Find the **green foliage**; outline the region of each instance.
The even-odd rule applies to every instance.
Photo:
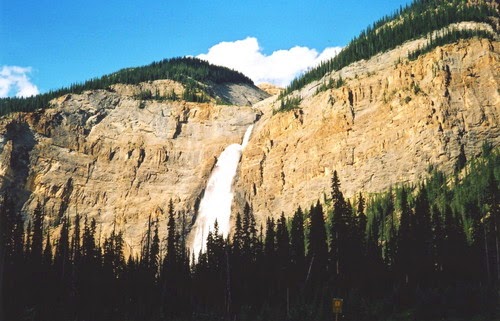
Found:
[[[243,215],[237,214],[232,240],[223,238],[216,225],[208,234],[206,250],[189,268],[182,226],[180,234],[176,224],[186,225],[185,217],[176,216],[172,200],[168,205],[168,233],[165,244],[160,245],[158,221],[149,218],[139,257],[124,258],[125,243],[121,232],[114,230],[102,239],[96,235],[96,221],[84,218],[81,237],[79,216],[71,220],[64,215],[59,224],[59,237],[52,242],[43,219],[43,209],[39,204],[32,214],[33,222],[24,230],[23,220],[12,199],[6,194],[0,201],[0,225],[2,270],[6,320],[22,320],[28,318],[39,320],[260,320],[331,320],[331,297],[343,297],[345,318],[359,320],[384,320],[391,317],[398,319],[439,320],[444,319],[469,320],[479,313],[494,321],[500,285],[498,263],[499,223],[500,151],[485,143],[481,157],[467,161],[461,173],[451,177],[431,169],[427,180],[415,186],[399,186],[384,193],[371,195],[366,202],[361,194],[355,207],[343,195],[337,172],[331,179],[331,210],[327,210],[318,202],[311,207],[306,220],[299,207],[290,223],[282,214],[278,220],[268,219],[266,232],[258,229],[251,207],[246,203]],[[47,234],[43,253],[41,236]]]
[[[316,94],[317,94],[324,91],[332,89],[337,89],[341,87],[345,84],[345,82],[342,77],[340,77],[336,80],[332,80],[334,79],[330,78],[327,84],[323,82],[318,88],[317,86]]]
[[[280,98],[280,106],[277,112],[284,112],[299,108],[300,104],[302,100],[302,97],[298,96],[294,97],[284,97]]]
[[[288,94],[303,87],[307,84],[320,79],[327,73],[338,70],[354,62],[364,59],[368,59],[379,53],[392,49],[409,40],[424,36],[433,31],[447,26],[452,23],[464,21],[472,21],[489,23],[495,28],[494,22],[490,17],[498,17],[498,12],[495,6],[487,2],[482,2],[471,5],[465,0],[452,0],[448,1],[436,0],[415,0],[412,4],[391,15],[384,17],[365,29],[346,46],[338,55],[314,68],[294,80],[284,91],[284,95]],[[456,36],[463,35],[457,32]]]
[[[29,112],[41,108],[47,108],[50,100],[69,93],[79,94],[86,90],[109,89],[110,86],[116,84],[138,84],[142,82],[151,81],[162,79],[169,79],[178,81],[189,88],[188,97],[188,101],[207,101],[207,97],[197,92],[204,89],[203,84],[207,84],[211,83],[220,84],[229,82],[234,83],[243,83],[253,85],[253,82],[247,77],[241,73],[224,67],[213,65],[205,61],[196,58],[186,57],[175,58],[167,59],[144,66],[140,67],[123,69],[117,72],[97,78],[94,78],[83,83],[79,83],[40,95],[24,98],[4,98],[0,99],[0,116],[13,112]],[[139,94],[146,99],[152,99],[155,95],[146,92]],[[210,92],[208,96],[215,97]],[[177,96],[174,94],[172,98]]]
[[[206,95],[203,91],[196,86],[192,84],[188,84],[185,88],[182,97],[183,100],[191,102],[196,102],[201,103],[208,102],[210,101],[210,97]]]
[[[151,91],[149,90],[143,90],[138,94],[134,96],[135,99],[144,100],[149,100],[153,99],[153,95]]]
[[[408,54],[408,58],[411,60],[416,60],[419,56],[431,51],[437,47],[456,42],[460,39],[467,39],[476,37],[479,38],[483,38],[493,40],[495,36],[490,32],[483,30],[466,30],[446,29],[445,33],[434,39],[430,37],[429,41],[422,47]]]

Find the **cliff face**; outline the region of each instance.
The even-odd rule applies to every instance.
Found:
[[[102,230],[102,236],[108,235],[116,222],[117,228],[124,231],[126,244],[137,249],[145,229],[149,215],[160,220],[162,231],[167,227],[165,221],[169,199],[173,200],[176,210],[189,210],[186,217],[190,218],[217,157],[228,144],[240,143],[247,127],[255,121],[260,112],[246,106],[227,106],[181,102],[141,101],[132,97],[141,90],[158,88],[166,92],[182,90],[182,85],[169,81],[158,81],[151,84],[142,84],[138,86],[114,86],[113,92],[103,90],[88,92],[78,95],[66,95],[53,102],[52,109],[18,116],[22,120],[2,119],[0,140],[0,164],[1,182],[4,189],[15,190],[24,204],[23,211],[30,213],[39,201],[47,212],[47,224],[56,225],[65,213],[72,217],[78,213],[96,219]],[[236,88],[238,92],[246,97],[260,96],[262,92],[251,89]]]
[[[366,193],[382,191],[394,184],[415,181],[424,177],[430,165],[450,173],[462,149],[468,158],[477,155],[486,139],[497,147],[500,143],[499,117],[500,113],[500,42],[476,39],[442,47],[410,62],[404,56],[422,44],[422,40],[410,42],[394,50],[354,64],[307,86],[299,93],[303,98],[300,109],[273,113],[280,106],[276,96],[257,102],[267,96],[261,90],[245,85],[225,85],[213,89],[221,96],[241,106],[231,106],[137,99],[136,95],[145,90],[162,95],[173,91],[180,96],[183,89],[180,83],[164,80],[136,85],[115,85],[109,91],[99,90],[63,96],[53,102],[50,109],[26,114],[18,114],[0,119],[0,182],[2,189],[14,191],[25,213],[31,213],[39,201],[48,213],[46,219],[56,233],[59,220],[64,214],[72,217],[77,213],[96,219],[102,236],[108,235],[114,225],[125,232],[125,242],[132,248],[138,249],[149,216],[160,219],[160,232],[164,235],[168,200],[172,199],[177,210],[187,211],[188,225],[192,222],[196,207],[217,157],[227,145],[240,142],[248,126],[256,121],[251,139],[243,154],[234,188],[235,198],[233,215],[248,200],[259,220],[268,216],[289,215],[299,206],[306,207],[329,194],[332,171],[337,170],[345,193],[350,197],[359,190]],[[341,87],[316,93],[321,82],[341,77],[345,81]]]
[[[408,51],[418,47],[421,41],[410,42],[395,50],[355,64],[327,76],[323,80],[343,78],[344,86],[315,94],[322,81],[311,84],[299,93],[303,98],[300,109],[272,114],[270,110],[280,107],[276,97],[258,105],[266,113],[256,126],[251,140],[242,158],[237,186],[237,203],[234,208],[239,211],[245,200],[250,202],[258,217],[277,216],[283,211],[290,216],[299,205],[306,208],[329,193],[333,169],[338,171],[344,193],[350,196],[357,192],[369,193],[382,191],[397,183],[412,182],[424,178],[430,165],[451,173],[462,149],[468,158],[478,155],[484,142],[488,141],[497,147],[500,143],[500,96],[499,91],[500,69],[500,43],[476,39],[442,47],[414,61],[408,61],[405,57]]]

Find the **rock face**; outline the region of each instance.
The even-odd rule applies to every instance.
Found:
[[[355,64],[327,76],[321,81],[309,85],[299,93],[303,98],[300,109],[272,114],[269,110],[279,108],[279,101],[271,98],[258,105],[265,114],[255,127],[253,135],[243,155],[240,167],[235,210],[240,210],[245,201],[249,201],[258,217],[277,216],[283,211],[290,216],[299,205],[307,208],[319,199],[329,196],[332,173],[338,171],[344,193],[350,196],[357,192],[369,193],[382,191],[395,184],[423,179],[430,165],[450,173],[462,149],[469,159],[479,154],[483,143],[488,141],[497,147],[500,143],[500,90],[500,42],[474,39],[438,48],[412,62],[404,57],[408,51],[417,47],[420,41],[410,42],[395,50]],[[329,78],[338,79],[340,75],[344,80],[343,86],[316,94],[316,88]]]
[[[19,116],[22,120],[2,119],[0,142],[0,163],[1,182],[4,189],[16,189],[24,204],[23,211],[30,214],[38,202],[42,203],[47,213],[47,223],[56,227],[62,216],[67,214],[72,217],[78,213],[95,219],[102,230],[102,236],[108,235],[115,224],[117,228],[124,231],[126,243],[132,248],[138,249],[149,215],[160,220],[160,228],[165,232],[168,203],[171,198],[177,210],[188,210],[187,217],[192,218],[198,200],[217,157],[228,144],[240,143],[248,126],[256,120],[260,112],[250,107],[217,105],[211,103],[201,104],[182,102],[141,101],[131,97],[143,89],[182,90],[182,85],[169,81],[160,81],[153,84],[143,84],[136,86],[116,85],[112,92],[102,90],[86,92],[80,95],[66,95],[53,102],[52,108],[39,112]],[[262,95],[259,91],[239,89],[247,97]]]
[[[211,103],[199,104],[178,101],[140,100],[134,97],[145,90],[162,95],[174,92],[179,96],[183,89],[181,84],[166,80],[144,83],[136,86],[116,85],[108,90],[99,90],[63,96],[52,102],[51,108],[33,113],[13,115],[0,119],[0,187],[15,193],[25,214],[31,213],[38,202],[46,209],[46,220],[55,234],[61,216],[81,214],[97,220],[99,234],[106,237],[114,226],[122,230],[129,250],[138,249],[150,215],[160,221],[160,233],[165,234],[168,202],[172,198],[176,211],[185,211],[189,226],[193,221],[194,213],[216,159],[228,144],[241,143],[246,127],[255,122],[253,134],[243,154],[234,188],[233,215],[248,201],[261,221],[267,216],[290,215],[299,205],[305,208],[329,195],[332,172],[337,169],[345,193],[350,196],[359,191],[366,193],[382,191],[395,184],[423,179],[430,165],[450,173],[462,150],[467,158],[477,156],[486,140],[496,146],[500,145],[500,85],[500,42],[472,39],[439,48],[411,62],[404,57],[424,40],[409,42],[394,50],[354,64],[307,86],[299,93],[303,98],[300,109],[274,113],[280,104],[276,96],[257,102],[268,95],[253,86],[230,85],[211,88],[220,96],[242,106],[228,106]],[[341,87],[316,93],[322,83],[341,76],[345,82]]]

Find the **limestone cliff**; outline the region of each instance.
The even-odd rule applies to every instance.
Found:
[[[366,61],[360,61],[307,86],[295,94],[303,97],[300,108],[287,112],[273,112],[280,106],[276,96],[257,102],[268,96],[262,91],[247,85],[225,84],[212,89],[219,96],[240,106],[217,105],[213,102],[200,104],[180,101],[140,100],[136,96],[143,91],[181,94],[183,85],[166,79],[134,85],[115,85],[108,89],[65,95],[53,101],[50,108],[31,113],[12,114],[0,119],[0,182],[2,189],[16,193],[25,214],[30,213],[39,201],[47,212],[46,222],[56,233],[59,220],[64,215],[74,216],[77,212],[97,220],[99,233],[105,237],[114,226],[123,230],[129,249],[138,249],[150,214],[161,221],[160,232],[164,235],[168,200],[173,199],[177,211],[187,211],[188,224],[192,222],[196,207],[217,157],[228,144],[240,142],[248,126],[255,122],[253,134],[243,154],[235,187],[234,214],[246,201],[250,202],[258,218],[292,213],[297,206],[307,207],[328,194],[332,170],[338,170],[344,192],[349,196],[358,191],[368,193],[380,191],[398,183],[415,181],[424,177],[430,165],[450,173],[462,149],[468,159],[480,153],[481,146],[486,139],[497,147],[500,143],[500,85],[500,42],[472,39],[438,48],[410,62],[405,55],[422,44],[423,40],[416,40]],[[338,88],[316,92],[322,83],[341,76],[345,82]]]
[[[258,217],[277,216],[283,211],[290,216],[298,206],[308,207],[314,202],[329,195],[332,172],[337,169],[345,193],[350,196],[359,191],[369,193],[382,191],[395,184],[416,181],[424,178],[430,165],[450,173],[462,148],[469,159],[478,155],[484,142],[488,141],[497,147],[500,143],[500,85],[500,42],[474,39],[438,48],[414,61],[408,61],[406,54],[420,45],[422,40],[409,42],[391,51],[357,63],[325,77],[322,81],[312,83],[295,95],[303,96],[300,108],[286,112],[271,113],[280,106],[275,96],[258,105],[264,112],[264,116],[255,127],[253,135],[242,158],[236,190],[238,194],[235,209],[240,210],[245,201],[249,201]],[[341,76],[345,82],[341,87],[317,93],[317,89],[321,83]]]
[[[230,143],[240,143],[247,127],[255,121],[260,112],[248,106],[218,105],[211,103],[199,104],[177,101],[138,100],[133,96],[145,89],[161,92],[182,91],[182,84],[166,80],[132,86],[116,85],[110,91],[100,90],[64,96],[52,102],[51,109],[2,119],[0,128],[0,181],[3,188],[16,192],[21,201],[24,213],[30,213],[39,201],[44,207],[47,215],[46,224],[56,227],[63,214],[73,217],[78,213],[96,219],[102,236],[108,235],[115,224],[124,231],[126,241],[129,246],[137,249],[150,214],[159,219],[163,235],[166,228],[165,220],[169,199],[173,200],[177,210],[188,210],[187,216],[191,218],[208,176],[219,154]],[[228,87],[227,93],[240,97],[245,97],[253,103],[266,96],[262,91],[240,85]]]

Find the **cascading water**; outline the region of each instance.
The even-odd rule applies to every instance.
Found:
[[[252,124],[246,131],[241,145],[239,144],[232,144],[226,147],[220,155],[214,168],[209,178],[204,195],[200,203],[197,217],[190,234],[191,245],[190,249],[197,260],[199,253],[205,251],[204,247],[206,243],[209,231],[213,229],[216,220],[219,227],[219,232],[226,238],[230,229],[230,223],[231,207],[233,198],[232,185],[243,150],[247,144],[253,128]]]

